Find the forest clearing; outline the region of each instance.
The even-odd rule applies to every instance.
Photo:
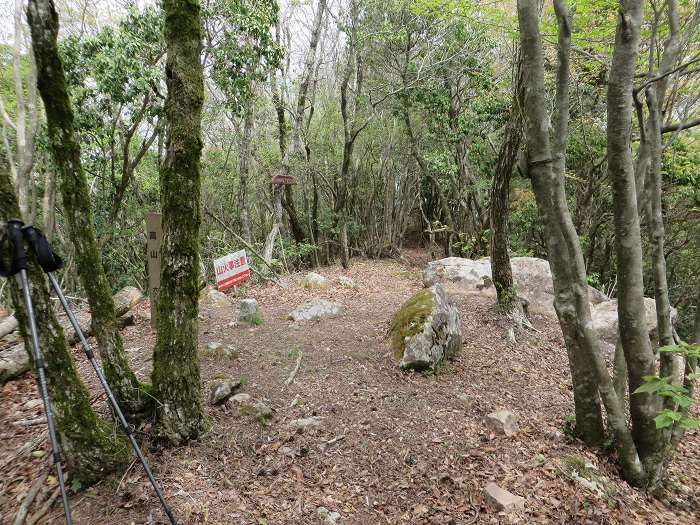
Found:
[[[699,522],[698,395],[700,348],[700,0],[131,0],[0,0],[0,60],[0,522],[14,525],[131,523],[356,524],[432,523],[689,524]]]
[[[205,297],[202,302],[199,347],[204,397],[219,376],[245,380],[240,392],[251,396],[251,403],[262,401],[274,411],[271,420],[264,425],[234,401],[206,408],[212,429],[187,446],[149,455],[171,503],[184,523],[325,524],[318,508],[339,513],[338,524],[403,523],[576,523],[625,524],[697,522],[700,465],[694,452],[700,440],[698,431],[690,432],[669,475],[669,488],[652,495],[640,494],[619,480],[614,463],[596,457],[563,429],[572,404],[571,383],[560,379],[566,375],[566,353],[554,318],[537,315],[531,320],[537,329],[515,346],[505,336],[506,325],[491,301],[471,295],[458,302],[465,343],[459,356],[436,376],[397,371],[387,336],[391,312],[420,287],[425,254],[411,252],[411,264],[388,261],[357,261],[348,273],[335,266],[322,272],[333,284],[324,291],[309,291],[301,286],[303,273],[285,277],[285,290],[273,284],[248,290],[247,296],[258,299],[265,321],[260,327],[230,326],[237,317],[237,300],[218,306]],[[82,523],[159,523],[164,517],[142,471],[135,464],[76,497],[73,516]],[[42,432],[41,427],[18,427],[15,422],[39,416],[33,381],[29,378],[4,386],[2,419],[3,465],[16,450]],[[131,365],[143,379],[151,372],[147,350],[154,340],[147,318],[148,304],[142,303],[135,314],[137,322],[123,333]],[[347,313],[336,319],[296,323],[287,319],[288,313],[307,298],[317,296],[341,302]],[[27,451],[25,459],[3,467],[10,501],[47,466]],[[483,490],[489,481],[525,498],[525,510],[501,515],[486,499]],[[509,437],[493,433],[483,420],[489,412],[504,408],[514,411],[520,422],[519,432]],[[590,462],[605,480],[600,494],[575,480],[575,469]],[[235,346],[235,357],[210,357],[206,346],[213,341]],[[319,417],[319,425],[298,433],[289,427],[290,421]],[[106,409],[98,385],[92,380],[93,402],[103,413]],[[339,275],[351,276],[358,287],[347,289],[336,283]],[[82,375],[90,377],[85,359],[74,350]],[[284,387],[301,351],[301,363],[292,383]],[[62,522],[61,508],[54,508],[51,522]],[[3,512],[12,516],[17,502]],[[48,452],[45,442],[35,448]]]

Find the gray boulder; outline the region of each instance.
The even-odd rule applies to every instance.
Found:
[[[442,259],[429,262],[423,273],[423,281],[425,286],[429,287],[439,283],[445,284],[452,283],[456,284],[466,291],[473,291],[477,292],[485,288],[492,287],[492,279],[491,267],[489,259],[484,259],[474,260],[456,257],[449,257]]]
[[[317,273],[313,272],[309,272],[305,277],[302,283],[302,287],[309,289],[320,289],[329,287],[329,282],[327,278]]]
[[[215,382],[212,386],[210,392],[210,403],[213,405],[217,405],[225,403],[229,398],[235,394],[242,384],[240,380],[221,380]]]
[[[612,299],[593,306],[591,312],[594,330],[600,339],[609,344],[615,345],[617,340],[618,330],[617,299]],[[655,300],[651,298],[645,297],[644,300],[646,323],[647,329],[652,340],[657,337],[657,322]],[[677,309],[671,308],[671,319],[674,324],[677,317]]]
[[[341,316],[345,313],[345,306],[323,299],[309,299],[289,314],[289,319],[296,321],[302,321],[319,320],[325,318],[333,318]]]
[[[251,298],[241,299],[239,310],[239,322],[244,322],[253,325],[258,325],[262,324],[262,318],[257,301]]]
[[[273,416],[273,409],[263,402],[259,400],[252,408],[252,413],[255,418],[263,425],[267,425],[272,420]]]
[[[488,258],[474,260],[455,257],[450,257],[444,259],[433,261],[428,264],[423,273],[423,280],[426,287],[438,283],[442,283],[448,286],[450,291],[459,293],[476,294],[495,298],[496,294],[492,279],[491,263]],[[553,304],[554,294],[552,275],[548,261],[533,257],[512,257],[511,262],[514,282],[519,294],[528,301],[528,310],[550,315],[556,315]],[[589,285],[589,299],[592,304],[598,304],[609,299],[603,293]]]
[[[438,284],[420,291],[403,304],[392,318],[391,329],[392,346],[400,367],[404,369],[434,369],[447,358],[455,356],[461,348],[461,325],[457,309],[450,302],[443,286]]]

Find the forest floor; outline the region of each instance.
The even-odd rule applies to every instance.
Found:
[[[220,308],[205,300],[201,309],[200,339],[203,394],[211,430],[188,447],[148,452],[148,457],[167,497],[182,523],[242,524],[325,524],[318,507],[340,514],[337,524],[464,524],[529,523],[586,524],[700,523],[700,464],[696,454],[700,440],[698,430],[689,433],[670,469],[668,486],[653,495],[633,490],[618,478],[613,458],[595,453],[567,435],[563,428],[574,410],[566,354],[556,319],[532,316],[537,331],[520,334],[517,344],[508,342],[505,323],[490,300],[477,297],[456,297],[463,325],[463,352],[436,376],[402,372],[396,366],[386,337],[391,314],[420,287],[424,255],[410,252],[404,262],[357,260],[347,273],[337,266],[319,270],[332,281],[329,289],[312,291],[301,287],[302,273],[283,278],[285,289],[273,284],[249,288],[247,295],[258,300],[266,322],[255,329],[236,325],[238,300]],[[16,426],[17,421],[40,417],[42,411],[33,379],[28,376],[3,386],[0,402],[0,523],[11,524],[23,494],[47,467],[48,447],[44,425]],[[72,497],[75,524],[164,523],[164,517],[139,464]],[[265,426],[230,402],[225,406],[210,406],[207,401],[210,385],[221,376],[244,379],[243,392],[273,408],[273,420]],[[146,316],[148,304],[139,305],[136,324],[124,330],[125,345],[134,369],[145,380],[149,377],[154,336]],[[286,319],[289,312],[313,295],[345,304],[345,317],[297,324]],[[496,512],[484,498],[483,488],[490,481],[526,499],[524,512],[507,515]],[[484,415],[505,407],[519,416],[521,430],[512,437],[492,434],[483,423]],[[99,408],[104,411],[104,399],[82,354],[75,348],[74,356]],[[288,429],[289,421],[310,416],[322,417],[320,428],[299,434]],[[238,351],[235,358],[208,357],[206,347],[210,341],[234,345]],[[342,288],[335,279],[342,274],[354,278],[358,288]],[[61,507],[55,504],[46,522],[62,523]],[[290,386],[284,386],[301,353],[299,370]],[[594,483],[582,481],[583,471],[593,474]]]

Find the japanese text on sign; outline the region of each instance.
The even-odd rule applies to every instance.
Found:
[[[250,277],[250,271],[245,250],[241,250],[218,259],[214,260],[214,267],[218,291],[222,291],[230,287],[241,283]]]

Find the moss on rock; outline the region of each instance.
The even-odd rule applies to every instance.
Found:
[[[400,360],[403,355],[405,338],[413,336],[421,332],[424,328],[425,323],[431,312],[433,307],[433,296],[431,288],[426,288],[417,293],[404,303],[400,309],[393,316],[390,330],[392,345],[396,359]]]

